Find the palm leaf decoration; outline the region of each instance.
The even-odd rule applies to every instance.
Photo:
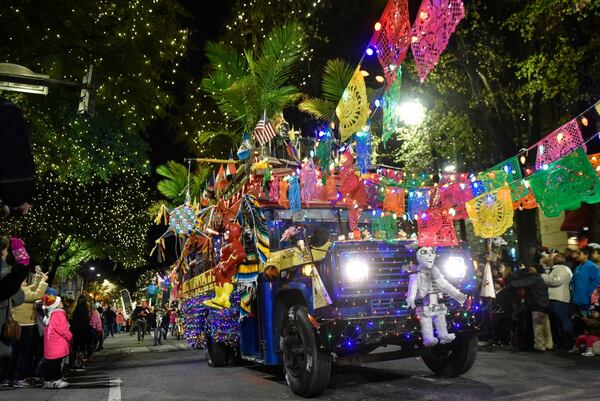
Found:
[[[300,24],[291,22],[276,28],[269,34],[257,50],[247,49],[240,51],[224,43],[208,42],[205,49],[211,72],[201,81],[201,87],[216,103],[231,128],[225,136],[233,137],[232,143],[238,143],[244,131],[250,131],[266,111],[268,117],[273,117],[287,107],[295,103],[301,96],[298,88],[288,84],[293,74],[295,66],[305,48],[305,34]],[[201,134],[200,143],[222,135],[215,135],[215,131]]]
[[[172,161],[168,161],[166,165],[159,165],[156,170],[157,174],[165,178],[158,183],[157,187],[161,194],[167,198],[173,204],[178,205],[182,204],[186,201],[186,197],[188,182],[188,169],[185,165]],[[189,190],[192,201],[196,202],[200,197],[210,173],[210,168],[203,167],[190,174],[189,186]]]
[[[323,74],[321,87],[323,93],[322,98],[313,98],[309,97],[302,100],[298,106],[300,110],[309,114],[318,119],[328,120],[332,118],[338,103],[344,92],[354,73],[354,68],[348,63],[340,59],[330,59],[326,64]]]

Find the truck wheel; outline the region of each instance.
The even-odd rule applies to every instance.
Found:
[[[446,377],[456,377],[465,373],[471,368],[475,361],[478,347],[477,336],[473,335],[463,336],[457,335],[456,339],[452,343],[445,345],[439,345],[435,347],[428,352],[422,355],[422,359],[430,370],[436,374]]]
[[[223,366],[227,364],[228,348],[225,344],[215,341],[212,337],[208,336],[206,340],[205,351],[205,358],[208,365],[212,367],[219,367]]]
[[[330,378],[332,363],[332,356],[319,350],[315,335],[314,329],[309,320],[307,308],[303,306],[295,306],[289,309],[282,333],[282,348],[284,371],[287,383],[294,393],[303,397],[311,397],[319,395],[326,389]]]

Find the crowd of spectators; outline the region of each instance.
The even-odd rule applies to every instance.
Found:
[[[69,385],[62,375],[66,367],[72,371],[82,371],[94,352],[103,350],[103,342],[106,337],[111,336],[122,327],[124,319],[121,311],[113,311],[109,304],[105,308],[95,303],[87,295],[80,295],[77,300],[61,298],[55,289],[48,286],[48,277],[38,265],[31,274],[28,266],[29,258],[22,242],[15,238],[0,237],[1,256],[0,263],[0,329],[0,387],[24,388],[38,386],[45,388],[62,388]]]
[[[600,354],[600,308],[598,297],[600,290],[600,244],[590,243],[574,249],[566,249],[563,253],[556,249],[546,249],[541,252],[535,263],[514,269],[506,258],[487,258],[486,267],[491,269],[495,297],[489,297],[482,299],[488,307],[480,333],[480,345],[485,346],[490,345],[511,346],[520,350],[532,350],[544,352],[562,349],[588,357]]]

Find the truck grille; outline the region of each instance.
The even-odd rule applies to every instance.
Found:
[[[409,275],[412,264],[411,258],[404,257],[394,252],[383,253],[379,252],[375,254],[363,254],[359,255],[368,261],[370,269],[369,274],[369,280],[363,283],[351,284],[343,284],[339,292],[338,303],[341,307],[347,306],[358,307],[362,306],[365,314],[381,316],[394,314],[395,315],[406,313],[406,309],[401,308],[405,305],[406,294],[408,289]],[[345,253],[344,257],[351,257],[355,255]]]

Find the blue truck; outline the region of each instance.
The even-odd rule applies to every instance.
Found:
[[[350,240],[344,233],[348,218],[346,210],[328,207],[312,207],[296,212],[266,205],[261,209],[266,217],[270,251],[269,259],[261,265],[251,306],[252,312],[239,322],[238,334],[232,342],[219,342],[219,326],[212,323],[223,310],[206,310],[201,342],[209,365],[217,367],[239,359],[267,365],[282,365],[288,385],[295,394],[305,397],[317,396],[326,389],[333,365],[351,365],[419,356],[434,373],[448,377],[458,376],[468,371],[474,362],[477,354],[476,317],[479,304],[474,302],[475,290],[474,266],[468,247],[464,244],[454,247],[438,248],[435,264],[450,283],[469,297],[464,306],[449,298],[441,299],[448,309],[446,319],[450,332],[457,335],[453,342],[428,348],[423,346],[418,319],[406,303],[410,275],[417,272],[414,240]],[[196,288],[195,294],[210,294],[212,290],[211,272],[207,271],[195,278],[196,283],[184,283],[184,292]],[[301,234],[282,242],[283,233],[294,225]],[[369,225],[373,214],[365,212],[360,221],[361,226]],[[390,351],[384,352],[375,349],[389,346]]]

